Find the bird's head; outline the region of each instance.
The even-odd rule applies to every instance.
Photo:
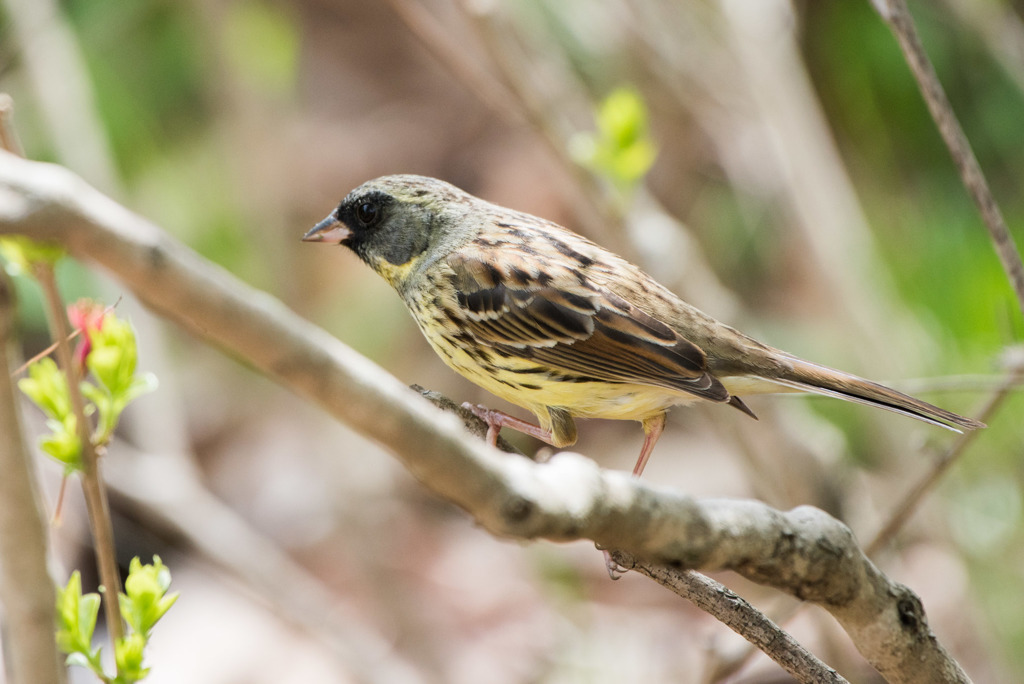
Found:
[[[401,289],[409,275],[423,259],[452,249],[461,238],[465,222],[460,220],[477,200],[470,195],[447,183],[433,178],[411,175],[397,175],[382,177],[366,182],[350,192],[334,211],[303,236],[304,241],[346,245],[397,289]]]

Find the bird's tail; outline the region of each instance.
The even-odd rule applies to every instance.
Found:
[[[881,408],[958,432],[987,427],[982,422],[956,414],[877,383],[840,371],[815,364],[787,355],[792,368],[771,380],[776,383],[800,391],[805,391]]]

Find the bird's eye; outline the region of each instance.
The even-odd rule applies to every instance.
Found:
[[[367,227],[371,226],[377,222],[381,215],[380,207],[376,202],[370,201],[365,201],[357,205],[355,214],[358,221],[363,225]]]

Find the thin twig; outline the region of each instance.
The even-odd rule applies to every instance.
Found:
[[[33,364],[57,350],[61,343],[59,342],[54,342],[26,361],[13,371],[12,375],[17,376],[22,374]],[[70,333],[67,339],[68,344],[72,341],[80,334],[80,330],[76,329]]]
[[[924,50],[912,18],[904,0],[872,0],[873,5],[895,35],[930,111],[959,171],[963,183],[980,212],[997,254],[1018,300],[1019,305],[1024,313],[1024,266],[1016,245],[965,134],[958,121],[933,67]]]
[[[694,571],[677,572],[661,566],[637,562],[627,554],[612,552],[614,560],[624,567],[630,567],[693,603],[739,634],[767,655],[799,682],[828,683],[840,683],[848,681],[815,656],[778,625],[744,599],[716,580]]]
[[[60,526],[62,522],[63,508],[67,487],[68,475],[64,474],[61,479],[57,495],[55,500],[54,509],[51,518],[51,526],[56,527]]]
[[[73,360],[72,351],[68,340],[70,336],[65,312],[52,266],[38,267],[36,275],[43,289],[47,317],[52,335],[58,342],[57,353],[58,363],[67,376],[72,409],[76,418],[76,428],[81,445],[82,471],[81,481],[92,532],[100,577],[104,590],[103,602],[108,630],[113,643],[117,643],[123,636],[124,631],[119,606],[119,594],[121,587],[112,526],[106,492],[100,478],[98,458],[91,440],[90,424],[85,412],[85,401],[80,389],[81,380],[79,370]]]
[[[961,175],[964,185],[978,207],[1004,269],[1016,294],[1019,304],[1024,312],[1024,267],[1016,246],[965,135],[956,118],[934,70],[922,46],[911,16],[903,0],[873,0],[873,4],[896,36],[933,117]],[[868,556],[874,555],[898,532],[926,494],[967,448],[978,433],[966,433],[947,449],[923,478],[907,495],[866,549]],[[1021,373],[1013,373],[999,386],[979,413],[980,420],[986,421],[998,408],[1011,390],[1021,383]]]
[[[755,644],[749,643],[743,649],[724,657],[718,657],[711,661],[705,681],[712,682],[724,681],[748,665],[758,653],[760,649]],[[781,628],[786,628],[794,618],[805,610],[808,604],[801,602],[788,604],[777,611],[773,614],[765,617]]]

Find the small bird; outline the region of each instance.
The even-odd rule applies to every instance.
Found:
[[[868,380],[806,361],[761,343],[720,322],[687,303],[631,263],[558,224],[481,200],[443,181],[416,175],[393,175],[369,181],[351,191],[331,214],[304,235],[303,241],[345,245],[392,285],[402,298],[428,342],[448,366],[491,393],[534,413],[538,426],[500,411],[471,407],[488,425],[488,438],[493,445],[501,427],[508,426],[562,448],[577,441],[575,418],[631,419],[641,422],[646,437],[633,473],[640,476],[662,431],[668,408],[700,401],[728,404],[755,418],[739,395],[795,391],[815,393],[882,408],[958,432],[985,427],[983,423],[956,414]]]

